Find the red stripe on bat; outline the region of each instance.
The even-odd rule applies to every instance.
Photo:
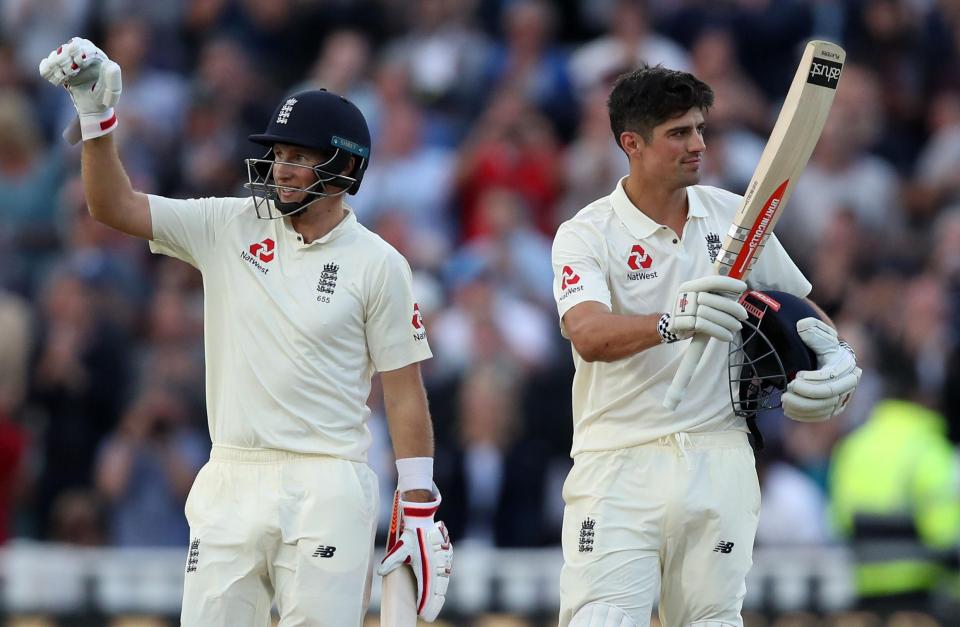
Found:
[[[387,547],[388,551],[397,543],[400,533],[400,522],[399,499],[399,491],[397,491],[394,496],[394,500],[390,524],[387,541]]]
[[[422,613],[426,603],[431,583],[431,579],[432,573],[430,573],[426,556],[426,549],[424,539],[424,533],[422,528],[418,528],[417,533],[420,550],[422,585],[422,592],[418,607],[418,614]]]
[[[730,277],[740,279],[746,274],[750,263],[768,231],[773,220],[781,206],[783,197],[790,180],[786,178],[766,201],[763,208],[749,232],[729,272]]]

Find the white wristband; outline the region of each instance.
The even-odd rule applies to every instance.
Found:
[[[87,114],[79,115],[79,122],[81,134],[84,141],[105,135],[115,130],[118,124],[117,117],[112,107],[102,112],[91,114]]]
[[[433,458],[427,457],[416,457],[414,458],[404,458],[396,460],[396,466],[398,474],[398,490],[402,493],[412,490],[433,490]]]

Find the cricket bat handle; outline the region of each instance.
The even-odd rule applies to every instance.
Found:
[[[416,586],[413,573],[408,566],[401,566],[384,577],[381,597],[380,620],[381,627],[417,627]]]
[[[704,334],[696,334],[692,339],[682,358],[676,373],[667,391],[663,404],[667,409],[675,410],[684,394],[690,382],[711,337]]]

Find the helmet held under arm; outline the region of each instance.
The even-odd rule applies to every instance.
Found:
[[[736,414],[748,418],[754,417],[758,411],[779,407],[779,396],[800,370],[817,370],[817,357],[802,340],[797,330],[797,321],[809,317],[820,318],[815,309],[804,299],[785,292],[747,290],[740,300],[750,316],[743,324],[739,339],[730,343],[728,365],[731,401]]]

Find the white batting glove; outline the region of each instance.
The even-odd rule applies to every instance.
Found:
[[[117,126],[117,119],[113,108],[118,101],[122,90],[121,68],[89,40],[75,37],[50,53],[40,64],[39,71],[42,77],[57,86],[64,86],[70,95],[78,114],[78,119],[65,130],[63,135],[70,143],[102,136],[113,131]]]
[[[662,315],[658,329],[663,342],[667,343],[689,338],[699,332],[726,342],[731,341],[734,333],[741,329],[741,321],[746,320],[748,316],[746,309],[738,301],[739,297],[747,288],[746,283],[740,280],[720,275],[713,275],[682,283],[676,299],[673,313]]]
[[[453,549],[443,521],[434,522],[434,516],[441,501],[439,491],[434,487],[435,500],[428,503],[410,502],[399,500],[401,512],[399,533],[397,537],[388,539],[387,553],[377,571],[382,577],[407,564],[412,568],[417,582],[417,614],[429,623],[435,619],[443,606],[451,572]]]
[[[852,348],[844,342],[840,342],[836,331],[821,320],[810,317],[797,321],[797,330],[802,340],[817,356],[818,369],[814,371],[799,371],[781,398],[785,415],[791,419],[807,422],[817,422],[826,420],[842,412],[851,399],[863,371],[856,365],[856,359]]]

